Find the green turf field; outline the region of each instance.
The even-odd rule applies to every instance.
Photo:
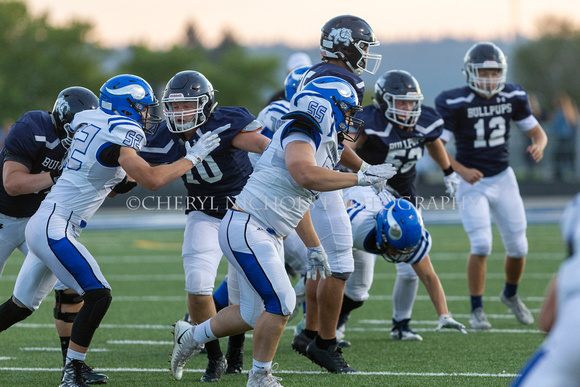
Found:
[[[396,342],[389,339],[391,312],[391,295],[395,274],[394,266],[379,259],[377,263],[370,300],[352,314],[348,325],[346,338],[352,342],[352,347],[344,350],[345,359],[360,372],[352,375],[331,375],[290,349],[294,326],[301,316],[290,322],[283,336],[275,358],[280,367],[274,374],[282,377],[284,386],[505,386],[544,338],[535,325],[526,328],[518,323],[498,297],[503,284],[503,248],[498,234],[494,232],[494,251],[489,259],[485,303],[486,313],[494,328],[488,332],[469,332],[468,336],[455,332],[434,332],[437,316],[422,284],[414,308],[412,328],[423,336],[424,342]],[[186,302],[181,254],[182,231],[89,231],[84,232],[80,239],[99,261],[103,272],[113,288],[113,303],[94,339],[86,362],[109,375],[109,386],[157,386],[198,385],[206,365],[205,355],[198,355],[188,362],[181,382],[174,381],[169,372],[168,356],[172,348],[171,324],[186,313]],[[52,324],[52,294],[38,311],[22,323],[0,334],[0,386],[55,386],[59,383],[61,358],[57,334]],[[434,242],[430,257],[446,291],[449,308],[455,318],[467,326],[470,310],[465,271],[468,248],[467,238],[461,226],[429,226]],[[545,288],[565,255],[557,224],[531,224],[528,229],[530,252],[519,293],[536,317],[543,299]],[[0,282],[0,301],[4,302],[10,295],[23,258],[22,253],[14,253],[8,262]],[[245,386],[247,374],[223,377],[218,386]],[[245,370],[251,367],[252,341],[250,333],[246,339]],[[226,266],[222,261],[218,281],[224,278]],[[222,338],[222,347],[225,353],[226,340]]]

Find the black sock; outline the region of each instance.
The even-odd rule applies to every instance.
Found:
[[[209,342],[205,343],[205,347],[207,351],[207,355],[210,360],[218,359],[223,356],[223,354],[221,350],[219,340],[216,339]]]
[[[312,340],[316,338],[318,333],[317,331],[307,330],[309,329],[304,329],[303,331],[307,338],[311,339]]]
[[[231,336],[228,339],[228,347],[238,348],[243,347],[245,339],[245,333],[242,333],[237,335]]]
[[[66,358],[69,345],[70,341],[70,336],[64,337],[61,336],[60,338],[61,352],[62,350],[63,360],[63,365],[67,364],[66,363]]]
[[[329,348],[330,346],[338,344],[336,338],[330,339],[331,340],[322,339],[318,334],[316,337],[316,346],[320,348],[325,350]]]

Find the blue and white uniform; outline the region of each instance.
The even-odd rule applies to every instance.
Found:
[[[211,295],[213,291],[219,263],[223,254],[218,243],[218,232],[220,221],[226,212],[235,202],[235,198],[245,185],[252,168],[247,152],[232,146],[233,137],[243,132],[251,132],[261,129],[261,125],[245,107],[216,107],[206,122],[198,128],[189,142],[192,143],[209,130],[220,137],[220,145],[203,160],[184,175],[182,177],[188,195],[186,213],[188,218],[184,234],[182,253],[186,282],[185,290],[188,294],[201,295]],[[185,156],[185,148],[182,138],[177,134],[171,133],[163,122],[154,136],[147,136],[147,146],[141,150],[140,156],[149,162],[157,164],[173,162]]]
[[[514,173],[509,164],[509,148],[510,126],[511,121],[522,131],[528,131],[539,125],[532,113],[526,91],[519,85],[507,83],[503,90],[489,99],[482,98],[466,86],[442,92],[436,99],[436,108],[445,121],[445,128],[441,138],[447,142],[454,136],[457,151],[455,159],[467,167],[478,169],[485,176],[473,186],[462,179],[455,198],[459,204],[462,222],[471,242],[471,255],[490,255],[492,243],[490,212],[498,226],[508,256],[515,258],[524,257],[528,250],[526,231],[527,224],[522,200]]]
[[[356,149],[356,153],[369,164],[392,163],[397,169],[397,174],[390,179],[388,183],[393,188],[402,196],[410,201],[419,209],[418,195],[415,183],[416,173],[416,163],[423,157],[426,143],[432,142],[439,138],[443,131],[443,120],[434,108],[423,105],[416,126],[408,130],[402,129],[396,124],[387,119],[381,110],[373,105],[368,105],[360,112],[356,116],[364,121],[364,131],[368,138],[360,148]]]
[[[291,101],[292,111],[309,111],[308,107],[315,107],[319,114],[316,118],[320,126],[319,130],[311,126],[310,131],[298,130],[293,125],[294,120],[287,121],[275,134],[244,188],[237,198],[237,206],[240,211],[230,210],[220,225],[219,239],[220,245],[230,264],[236,268],[241,297],[240,306],[241,316],[249,325],[254,326],[263,309],[270,313],[288,315],[293,311],[296,301],[294,291],[284,268],[283,247],[283,238],[295,228],[311,205],[318,197],[320,193],[303,188],[294,181],[286,166],[285,159],[285,148],[291,141],[304,141],[310,143],[315,152],[315,159],[318,166],[333,169],[340,158],[337,140],[337,133],[333,129],[332,109],[328,101],[317,94],[305,91],[297,93]]]
[[[26,258],[16,283],[16,290],[34,285],[35,290],[33,307],[37,308],[41,301],[48,293],[56,280],[55,276],[69,288],[81,295],[90,290],[111,289],[95,259],[77,239],[84,227],[115,186],[125,178],[126,174],[117,161],[119,147],[126,146],[139,150],[145,142],[145,136],[142,129],[135,121],[119,116],[111,116],[99,109],[77,113],[71,125],[76,132],[74,139],[68,154],[62,175],[42,203],[39,209],[30,219],[26,228],[26,238],[30,251]],[[19,294],[15,292],[15,297],[19,300]],[[34,271],[24,269],[35,267]],[[40,267],[44,272],[41,276]]]
[[[11,128],[5,141],[5,146],[0,155],[0,171],[2,171],[6,160],[17,162],[27,167],[32,175],[58,169],[67,150],[62,146],[49,112],[43,111],[31,111],[24,114]],[[0,276],[4,269],[7,259],[17,247],[25,256],[28,252],[25,237],[25,228],[30,218],[37,210],[49,189],[39,192],[15,196],[11,196],[6,193],[2,179],[0,186]],[[19,293],[18,302],[34,311],[38,306],[33,301],[33,293],[15,290]],[[59,290],[67,289],[62,283],[58,282],[55,287]]]
[[[282,116],[288,113],[290,109],[290,103],[286,100],[279,100],[270,103],[270,104],[260,111],[256,119],[262,124],[263,128],[261,134],[271,139],[273,135],[284,122]],[[249,156],[251,161],[254,166],[261,155],[260,154],[250,153]]]
[[[557,277],[556,299],[557,301],[555,322],[549,334],[541,346],[531,357],[521,372],[521,376],[511,386],[516,387],[545,386],[575,386],[580,385],[580,337],[576,334],[580,321],[580,283],[578,279],[580,275],[580,223],[578,215],[580,211],[580,194],[567,207],[563,215],[562,230],[565,241],[570,243],[575,253],[561,264]]]

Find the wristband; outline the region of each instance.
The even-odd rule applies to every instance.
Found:
[[[444,176],[447,176],[453,173],[454,171],[451,165],[448,168],[443,170]]]

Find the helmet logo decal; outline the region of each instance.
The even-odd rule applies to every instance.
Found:
[[[349,97],[352,95],[351,91],[348,86],[343,83],[337,82],[318,82],[316,80],[312,81],[317,87],[321,89],[336,90],[341,96],[345,97]]]
[[[56,106],[56,113],[58,113],[60,121],[64,121],[65,120],[65,116],[70,112],[70,107],[68,101],[61,97],[57,103]]]
[[[352,41],[352,31],[351,29],[343,28],[337,29],[333,28],[330,33],[328,38],[332,40],[334,44],[338,44],[340,43],[344,44],[345,48],[349,46],[351,41]]]
[[[389,226],[389,230],[388,232],[391,239],[396,241],[402,238],[402,230],[400,226],[393,216],[393,210],[396,204],[395,204],[389,208],[387,214],[387,218]]]
[[[147,94],[146,90],[140,85],[133,84],[122,87],[118,89],[111,89],[107,87],[106,90],[109,93],[113,95],[124,95],[129,94],[133,98],[137,100],[143,99]]]

